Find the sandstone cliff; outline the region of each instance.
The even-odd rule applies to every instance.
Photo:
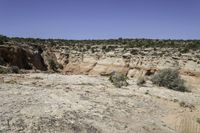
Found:
[[[15,44],[7,43],[9,44],[0,45],[0,56],[4,63],[4,65],[14,65],[20,68],[25,69],[38,69],[43,71],[50,70],[48,62],[49,58],[50,59],[54,60],[56,64],[61,64],[64,69],[59,71],[65,74],[75,74],[98,75],[108,75],[114,71],[122,73],[126,75],[131,78],[147,75],[148,76],[153,74],[157,71],[164,68],[174,68],[179,70],[183,76],[197,77],[199,80],[200,74],[200,49],[193,50],[191,49],[187,52],[182,52],[182,48],[171,48],[169,47],[165,48],[157,47],[159,48],[131,47],[127,47],[123,45],[103,45],[105,46],[97,45],[88,45],[86,44],[81,47],[77,45],[57,46],[52,46],[44,45],[44,46],[29,44]]]

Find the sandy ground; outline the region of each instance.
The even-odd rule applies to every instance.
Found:
[[[137,86],[135,80],[129,80],[129,86],[121,88],[116,88],[108,81],[108,77],[80,75],[40,74],[26,74],[0,75],[0,132],[5,133],[9,132],[16,133],[80,133],[160,133],[200,133],[200,125],[197,121],[197,118],[200,118],[200,93],[196,92],[187,93],[179,92],[160,87],[157,87],[148,82],[142,87]]]

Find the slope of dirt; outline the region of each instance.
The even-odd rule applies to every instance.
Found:
[[[194,93],[184,93],[157,87],[148,82],[142,87],[137,86],[135,80],[129,80],[129,86],[121,88],[116,88],[109,82],[107,77],[80,75],[45,74],[42,73],[38,74],[6,75],[0,75],[0,132],[39,133],[50,133],[48,132],[57,133],[105,133],[176,133],[180,132],[195,133],[200,133],[200,124],[197,123],[196,119],[200,117],[200,94],[198,91]],[[185,103],[181,107],[180,103]]]

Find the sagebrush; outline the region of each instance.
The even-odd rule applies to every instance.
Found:
[[[118,88],[121,88],[123,86],[127,86],[128,84],[127,79],[129,78],[125,75],[120,73],[114,72],[110,75],[109,79],[113,84],[115,86]]]
[[[155,84],[159,86],[166,87],[173,90],[184,92],[184,91],[188,91],[188,89],[185,85],[185,81],[182,79],[181,78],[179,74],[179,71],[174,69],[164,69],[160,71],[153,76],[151,80],[152,80],[153,84]]]
[[[50,69],[54,70],[52,71],[57,71],[58,67],[56,62],[52,59],[49,59],[48,61]]]

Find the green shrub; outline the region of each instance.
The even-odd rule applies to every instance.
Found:
[[[166,87],[173,90],[179,91],[183,92],[188,90],[187,89],[184,84],[184,80],[182,80],[179,74],[178,70],[168,69],[163,69],[153,76],[151,80],[152,80],[153,84],[157,84],[155,85]]]
[[[1,57],[0,58],[0,65],[4,65],[5,63],[4,59]]]
[[[5,68],[1,67],[0,68],[0,74],[5,74],[9,73],[9,70]]]
[[[126,80],[128,79],[127,76],[124,75],[120,73],[112,72],[109,78],[109,79],[113,84],[115,86],[118,88],[121,88],[123,86],[127,86],[128,84],[128,82]]]
[[[1,39],[0,41],[0,45],[3,45],[4,43]]]
[[[199,125],[200,123],[200,118],[196,118],[198,119],[196,120]]]
[[[19,73],[20,71],[19,67],[17,66],[12,66],[9,68],[11,73]]]
[[[57,68],[58,70],[57,64],[53,59],[49,59],[48,62],[51,70],[52,68],[53,71],[57,71]]]
[[[62,64],[58,64],[58,68],[61,69],[63,69],[63,65]]]
[[[146,83],[146,81],[144,77],[139,77],[137,81],[137,85],[140,86],[141,86]]]

